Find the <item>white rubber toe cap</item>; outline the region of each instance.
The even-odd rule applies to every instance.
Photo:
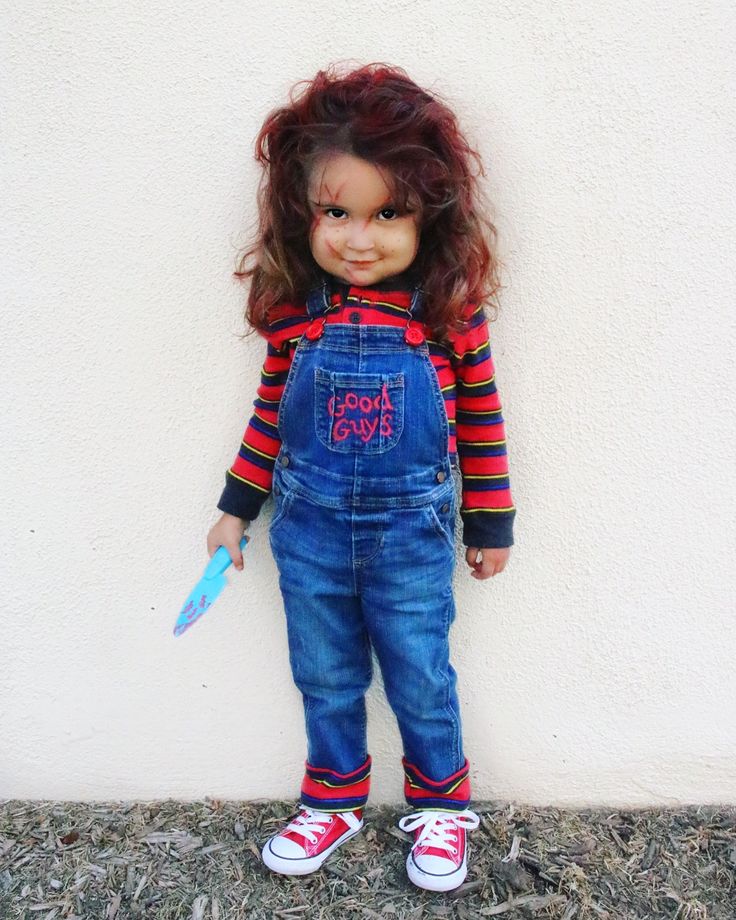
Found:
[[[455,869],[448,872],[448,861],[429,855],[419,857],[419,867],[410,852],[406,865],[408,876],[411,882],[417,886],[428,890],[439,891],[451,890],[462,884],[467,874],[467,864],[463,863]]]
[[[462,871],[463,867],[456,868],[451,865],[448,860],[435,856],[425,854],[415,859],[416,866],[421,871],[434,876],[445,877],[456,874]]]
[[[304,848],[295,841],[283,837],[275,836],[269,843],[270,850],[276,856],[287,859],[300,859],[306,856]]]

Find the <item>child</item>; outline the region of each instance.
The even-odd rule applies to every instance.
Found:
[[[456,502],[453,472],[459,465],[463,483],[462,520],[470,574],[481,580],[503,571],[509,555],[515,511],[510,494],[504,427],[482,302],[498,291],[494,227],[480,210],[481,193],[469,163],[481,160],[459,131],[455,116],[438,97],[419,88],[401,69],[374,63],[341,75],[335,68],[322,71],[267,117],[255,145],[263,169],[257,241],[242,259],[238,276],[251,278],[246,318],[268,341],[255,407],[217,507],[224,513],[207,537],[209,555],[224,544],[238,569],[243,567],[238,542],[272,490],[275,505],[269,533],[285,608],[292,674],[303,697],[308,747],[299,814],[263,846],[262,859],[273,871],[294,875],[312,873],[338,847],[362,829],[372,761],[367,751],[365,693],[372,679],[372,648],[378,657],[388,699],[398,721],[404,749],[405,798],[415,811],[398,823],[415,837],[406,865],[411,882],[425,889],[449,890],[461,884],[467,873],[466,832],[480,824],[470,805],[469,764],[463,751],[455,672],[449,660],[448,632],[455,615],[453,592]]]

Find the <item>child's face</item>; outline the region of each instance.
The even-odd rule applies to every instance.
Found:
[[[392,203],[391,193],[378,169],[367,161],[342,152],[323,157],[318,161],[309,178],[308,194],[313,217],[310,233],[310,245],[313,256],[322,269],[352,285],[369,286],[404,271],[413,262],[419,247],[419,211],[400,213]]]

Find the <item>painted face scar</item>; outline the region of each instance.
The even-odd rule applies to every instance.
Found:
[[[318,163],[310,177],[307,189],[310,211],[310,250],[316,264],[324,271],[348,283],[366,286],[400,273],[408,267],[416,256],[419,231],[414,215],[409,217],[408,202],[398,201],[392,182],[374,165],[351,155],[338,154]]]
[[[330,187],[329,184],[320,181],[319,185],[312,190],[313,206],[320,208],[325,208],[335,206],[339,206],[340,195],[345,186],[344,182],[337,186]]]
[[[328,201],[333,202],[331,201],[337,202],[339,201],[340,195],[346,183],[343,182],[333,190],[328,184],[325,184],[325,189],[327,196]]]

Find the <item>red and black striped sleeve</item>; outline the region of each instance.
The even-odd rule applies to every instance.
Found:
[[[469,305],[465,318],[469,320],[468,327],[461,332],[451,332],[456,380],[456,428],[457,448],[462,480],[463,499],[460,514],[463,521],[463,541],[465,545],[483,548],[499,548],[513,545],[513,523],[516,512],[510,488],[506,437],[501,403],[496,381],[496,373],[490,346],[488,323],[481,306]]]
[[[224,488],[217,505],[218,509],[250,522],[257,517],[271,490],[274,466],[281,444],[277,423],[280,402],[297,343],[307,324],[306,310],[285,305],[279,311],[279,318],[273,322],[267,336],[267,352],[262,368],[260,382],[253,405],[254,409],[245,429],[238,452],[231,467],[226,471]]]

